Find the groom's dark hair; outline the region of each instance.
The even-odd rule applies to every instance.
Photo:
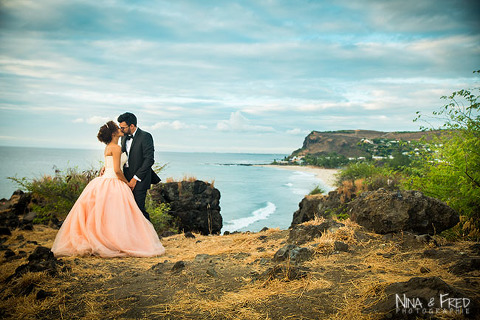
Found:
[[[119,123],[124,122],[129,126],[132,124],[135,126],[137,126],[137,120],[136,116],[132,113],[128,112],[125,112],[119,116],[117,120]]]

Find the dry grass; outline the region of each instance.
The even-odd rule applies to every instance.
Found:
[[[184,175],[181,181],[184,182],[193,182],[197,181],[197,178],[194,176],[192,176]]]
[[[56,308],[64,305],[64,297],[61,292],[61,290],[56,284],[56,280],[44,273],[41,272],[37,273],[28,273],[17,279],[12,280],[7,286],[3,288],[2,296],[9,298],[0,300],[0,308],[7,310],[13,315],[12,319],[38,319],[39,314],[53,308]],[[53,295],[43,300],[36,300],[36,294],[40,289],[45,290]],[[27,290],[32,292],[27,292]]]
[[[318,289],[324,289],[333,285],[330,282],[310,276],[304,279],[286,282],[278,279],[265,282],[251,283],[249,279],[245,279],[246,285],[239,290],[234,292],[228,292],[218,297],[210,299],[198,299],[198,295],[187,292],[181,292],[173,302],[165,305],[160,305],[153,307],[163,310],[154,312],[152,314],[165,316],[169,314],[186,313],[196,313],[207,319],[215,318],[230,319],[268,319],[268,315],[258,311],[256,306],[267,303],[271,298],[287,297],[300,299],[305,292]]]
[[[438,276],[449,284],[458,283],[461,279],[447,271],[449,265],[440,265],[436,259],[425,258],[422,252],[433,245],[420,245],[416,248],[406,250],[399,244],[402,237],[388,242],[380,235],[368,232],[348,219],[340,222],[346,225],[333,233],[325,232],[321,237],[303,245],[315,249],[314,258],[301,264],[310,270],[307,277],[297,280],[280,279],[256,280],[254,273],[263,273],[270,265],[259,265],[258,260],[264,258],[270,261],[277,250],[285,245],[289,230],[270,229],[259,233],[241,233],[224,236],[204,236],[196,234],[193,240],[181,234],[165,238],[161,240],[167,251],[165,256],[149,258],[120,258],[104,259],[96,257],[69,257],[61,259],[73,270],[54,278],[42,273],[28,273],[1,291],[0,308],[14,314],[13,319],[52,318],[65,319],[73,317],[85,319],[104,318],[121,318],[138,305],[134,297],[122,294],[124,284],[139,281],[139,286],[144,277],[156,277],[155,273],[150,270],[152,266],[169,260],[168,268],[158,276],[157,284],[148,282],[142,295],[144,314],[135,318],[240,319],[279,319],[278,310],[290,305],[308,306],[307,310],[288,311],[280,318],[305,319],[379,319],[380,315],[361,313],[365,308],[384,298],[383,290],[391,283],[407,281],[414,276]],[[34,231],[15,231],[6,243],[17,252],[22,249],[30,253],[37,245],[25,244],[26,240],[34,240],[40,245],[51,246],[57,231],[47,227],[37,226]],[[7,262],[1,260],[0,281],[5,280],[25,259]],[[195,258],[199,253],[219,257],[218,263],[194,264]],[[187,262],[187,267],[178,275],[168,271],[175,262],[181,260]],[[334,252],[334,241],[341,241],[348,244],[351,252]],[[40,288],[53,293],[52,297],[39,301],[34,298]],[[218,278],[205,276],[204,268],[214,265],[219,274]],[[452,249],[459,250],[468,247],[472,243],[458,241]],[[31,294],[23,295],[17,293],[31,284],[35,286]],[[422,266],[430,270],[427,275],[419,273]],[[324,220],[320,218],[307,224],[321,224]],[[446,244],[445,239],[436,236],[437,243]],[[248,253],[241,259],[234,258],[238,253]],[[325,307],[333,308],[333,312],[324,313]],[[228,273],[235,268],[240,272]],[[25,240],[15,240],[22,235]],[[469,292],[473,297],[477,293]],[[139,278],[130,274],[136,273]]]
[[[359,194],[365,191],[368,191],[368,188],[366,184],[364,179],[358,179],[353,182],[350,180],[346,180],[341,182],[340,186],[337,188],[337,192],[341,195],[340,200],[343,203],[348,201],[352,198],[354,194]]]
[[[167,183],[178,182],[178,183],[185,182],[194,182],[198,180],[196,177],[187,175],[184,175],[180,181],[172,177],[168,177],[165,182]],[[213,187],[214,187],[215,181],[216,180],[212,180],[209,184]]]
[[[192,260],[199,254],[217,255],[241,253],[248,253],[252,254],[245,260],[246,264],[259,258],[266,257],[270,257],[278,250],[280,243],[285,240],[282,237],[277,240],[270,240],[264,253],[256,250],[251,250],[261,246],[266,246],[257,238],[261,235],[269,236],[281,232],[279,229],[270,229],[264,232],[249,234],[243,233],[239,233],[226,236],[203,236],[195,233],[195,239],[188,239],[182,234],[176,235],[162,240],[162,242],[167,249],[166,258],[171,258],[178,262],[179,260],[188,261]]]

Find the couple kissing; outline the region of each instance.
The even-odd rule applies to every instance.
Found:
[[[118,125],[111,120],[100,128],[97,136],[98,140],[106,145],[104,152],[105,164],[101,171],[100,176],[90,181],[81,194],[65,219],[53,243],[52,250],[55,256],[77,256],[94,255],[102,257],[122,257],[126,256],[147,257],[162,255],[165,251],[152,224],[148,213],[145,208],[145,201],[147,192],[151,185],[157,183],[161,180],[152,169],[154,162],[154,144],[151,134],[137,127],[137,119],[134,114],[127,112],[118,117]]]

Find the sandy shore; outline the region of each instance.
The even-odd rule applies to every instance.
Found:
[[[314,174],[317,178],[323,181],[328,186],[333,189],[335,188],[335,183],[336,179],[335,175],[341,170],[335,169],[328,169],[311,166],[286,165],[259,165],[265,167],[269,167],[287,170],[296,171],[306,172]]]

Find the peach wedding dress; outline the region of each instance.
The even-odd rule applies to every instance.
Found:
[[[85,188],[67,216],[58,233],[51,249],[55,256],[72,256],[95,255],[102,257],[118,257],[127,256],[146,257],[162,255],[165,251],[152,224],[145,218],[135,202],[133,194],[127,184],[118,179],[115,173],[113,165],[113,156],[105,156],[105,172],[103,176],[93,179]],[[121,157],[121,167],[126,162],[127,158],[124,152]]]

